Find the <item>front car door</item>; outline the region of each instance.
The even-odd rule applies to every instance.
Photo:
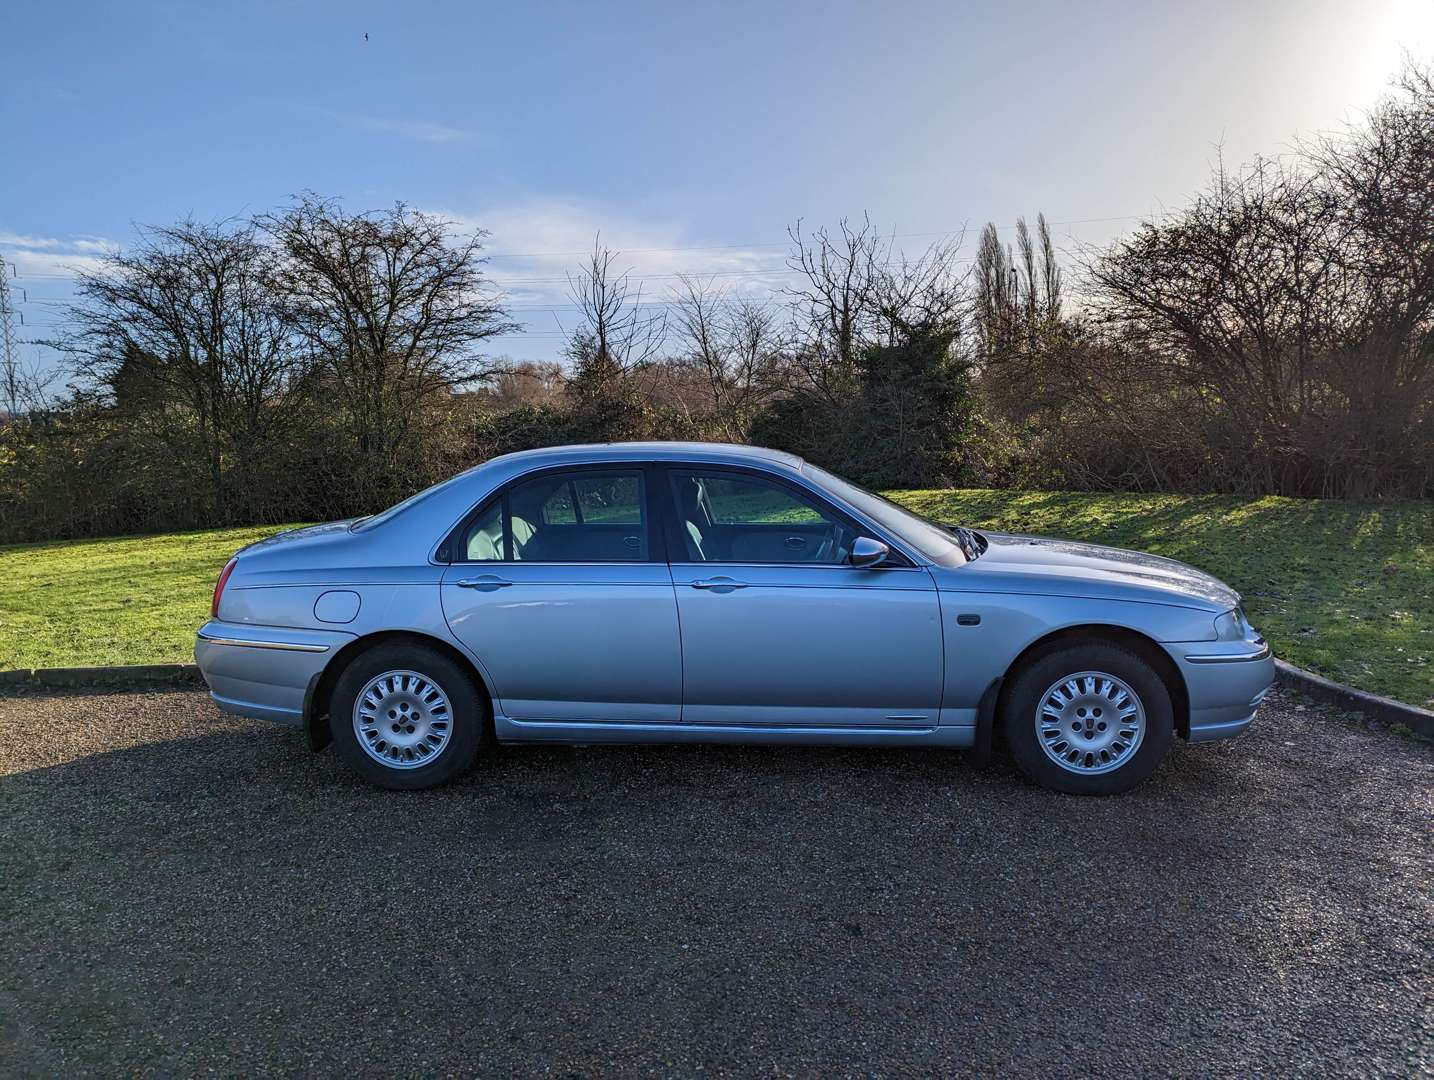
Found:
[[[660,533],[652,525],[649,472],[641,465],[554,468],[517,479],[471,514],[445,544],[451,561],[441,586],[444,614],[453,633],[478,659],[491,682],[496,711],[514,721],[589,721],[678,722],[681,702],[681,656],[674,592]]]
[[[723,466],[673,466],[665,469],[671,557],[683,645],[683,723],[842,728],[932,728],[938,724],[943,686],[943,647],[938,596],[930,573],[895,554],[886,566],[862,569],[846,563],[853,539],[871,532],[803,486],[758,470]]]

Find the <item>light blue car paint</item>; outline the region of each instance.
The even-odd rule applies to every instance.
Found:
[[[971,746],[982,698],[1025,649],[1055,631],[1112,626],[1144,636],[1167,653],[1184,685],[1191,742],[1227,737],[1245,729],[1274,676],[1268,649],[1251,628],[1237,641],[1217,640],[1215,619],[1239,605],[1238,595],[1216,579],[1170,559],[1088,544],[982,532],[987,548],[974,561],[892,526],[876,502],[792,456],[758,448],[714,444],[636,443],[551,448],[495,458],[372,518],[284,532],[240,551],[216,618],[200,629],[194,655],[218,705],[229,712],[298,725],[313,721],[320,678],[375,634],[404,633],[445,643],[469,659],[493,698],[495,734],[502,742],[721,742]],[[503,485],[538,470],[595,464],[633,467],[733,465],[777,478],[832,506],[911,565],[863,569],[845,565],[708,563],[676,561],[587,563],[444,563],[437,552],[452,529]]]

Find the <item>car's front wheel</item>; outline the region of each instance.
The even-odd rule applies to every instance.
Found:
[[[1168,751],[1174,735],[1173,706],[1166,685],[1151,665],[1137,654],[1111,642],[1090,642],[1062,647],[1035,658],[1016,673],[1003,699],[1003,730],[1018,767],[1032,780],[1051,789],[1074,794],[1117,794],[1131,789],[1151,774]]]
[[[391,643],[370,648],[350,662],[337,681],[329,708],[334,742],[344,759],[365,778],[384,788],[407,790],[431,787],[452,779],[471,768],[482,745],[487,722],[485,701],[469,673],[443,653],[417,644]]]

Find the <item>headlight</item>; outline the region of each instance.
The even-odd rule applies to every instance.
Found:
[[[1237,608],[1222,614],[1215,619],[1215,624],[1216,639],[1220,641],[1237,641],[1244,640],[1249,626],[1241,610]]]

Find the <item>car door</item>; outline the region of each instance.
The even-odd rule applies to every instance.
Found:
[[[470,515],[445,545],[452,560],[441,585],[444,612],[451,630],[479,660],[492,684],[496,711],[514,720],[678,722],[681,702],[681,657],[674,591],[661,540],[649,511],[651,482],[643,466],[551,469],[519,479]]]
[[[672,572],[680,620],[683,663],[683,722],[699,724],[823,727],[932,727],[938,723],[943,685],[943,649],[938,596],[930,573],[896,554],[881,568],[854,568],[846,562],[853,540],[870,532],[811,491],[771,474],[740,468],[673,466],[665,470]]]

